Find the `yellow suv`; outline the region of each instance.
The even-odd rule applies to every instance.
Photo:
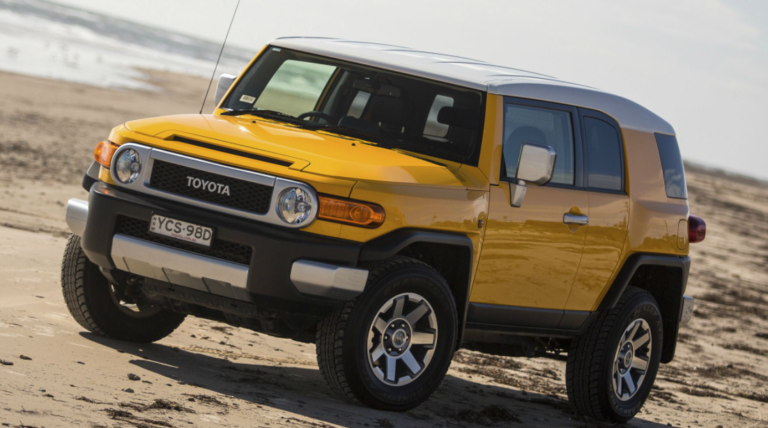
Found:
[[[684,295],[690,263],[688,245],[704,238],[705,223],[689,213],[683,167],[673,127],[652,112],[626,99],[549,76],[458,57],[386,45],[320,38],[281,38],[264,47],[239,77],[223,75],[218,82],[214,114],[179,115],[132,121],[113,129],[107,141],[99,143],[82,185],[90,192],[88,201],[70,200],[66,219],[73,232],[65,252],[62,275],[63,292],[72,315],[89,332],[139,343],[160,340],[178,327],[186,315],[204,317],[282,337],[316,343],[319,368],[332,389],[349,400],[382,409],[405,411],[425,401],[441,382],[457,349],[468,346],[528,355],[567,351],[567,396],[578,411],[593,418],[626,422],[638,412],[650,392],[659,365],[673,359],[678,331],[691,317],[694,300]]]

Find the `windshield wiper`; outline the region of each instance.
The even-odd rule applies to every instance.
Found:
[[[271,119],[281,120],[293,123],[302,124],[306,122],[291,115],[274,110],[262,109],[232,109],[221,113],[224,116],[238,116],[247,114],[260,117]]]
[[[307,125],[302,128],[318,131],[324,131],[367,141],[378,145],[380,144],[376,137],[368,133],[351,128],[334,125]]]
[[[406,149],[398,148],[393,148],[392,150],[396,151],[398,153],[418,159],[422,160],[429,163],[444,167],[448,166],[444,164],[425,157],[422,157],[415,154],[407,151]]]

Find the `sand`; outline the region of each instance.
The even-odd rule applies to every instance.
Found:
[[[197,111],[207,82],[196,78],[149,71],[147,77],[164,92],[129,92],[0,73],[0,279],[0,359],[13,364],[0,366],[0,421],[5,426],[68,427],[106,426],[181,427],[186,426],[275,427],[294,426],[395,427],[442,426],[590,426],[567,407],[564,383],[565,360],[494,357],[467,350],[459,351],[441,388],[422,406],[405,414],[388,413],[351,405],[333,398],[318,372],[312,344],[301,344],[190,317],[175,333],[157,343],[142,346],[97,337],[84,331],[70,316],[62,299],[59,280],[61,256],[68,232],[63,219],[66,199],[87,196],[79,183],[94,146],[115,125],[134,118]],[[648,402],[629,427],[768,426],[768,264],[768,184],[690,168],[688,173],[692,211],[707,220],[709,237],[691,250],[693,265],[687,293],[698,298],[694,321],[683,331],[674,363],[663,366]]]

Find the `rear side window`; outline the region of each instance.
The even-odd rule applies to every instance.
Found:
[[[618,191],[623,191],[623,163],[620,137],[616,128],[603,120],[591,117],[584,117],[584,126],[586,138],[588,169],[587,186],[592,189]]]
[[[656,133],[655,136],[660,156],[663,172],[667,196],[671,198],[687,199],[687,188],[685,178],[684,168],[678,144],[675,136],[660,134]]]

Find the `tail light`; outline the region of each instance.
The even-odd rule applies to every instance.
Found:
[[[688,229],[689,243],[696,243],[701,242],[705,239],[706,233],[706,224],[703,219],[697,216],[690,215],[688,219]]]

